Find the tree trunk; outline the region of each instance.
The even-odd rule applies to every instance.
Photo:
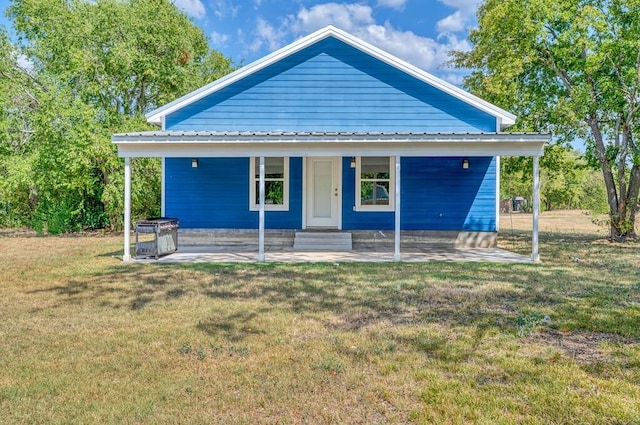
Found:
[[[601,132],[597,116],[592,115],[587,122],[594,138],[594,143],[597,156],[600,167],[603,174],[606,189],[609,208],[610,234],[612,240],[621,241],[626,239],[626,235],[621,232],[622,228],[621,225],[618,194],[617,193],[615,179],[606,155],[606,150],[602,133]]]
[[[630,237],[634,238],[638,237],[635,231],[635,220],[640,210],[640,204],[639,200],[640,190],[640,165],[634,165],[631,170],[629,181],[627,196],[627,204],[629,207],[629,213]]]

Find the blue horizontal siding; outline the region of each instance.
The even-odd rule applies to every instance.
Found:
[[[261,131],[383,131],[462,132],[496,131],[495,118],[461,101],[334,38],[328,38],[317,43],[167,116],[165,124],[167,130],[192,130],[229,131],[238,130]]]
[[[406,230],[437,230],[496,231],[496,172],[495,159],[488,157],[470,157],[470,169],[461,169],[462,158],[401,158],[401,229]],[[343,230],[390,230],[394,228],[394,212],[354,211],[355,201],[355,169],[349,167],[350,158],[343,158]]]
[[[470,168],[464,171],[461,167],[462,158],[401,158],[401,226],[403,230],[443,230],[496,231],[495,215],[495,186],[496,170],[494,158],[470,157]],[[179,218],[182,228],[227,228],[256,229],[258,225],[258,212],[249,210],[249,158],[199,158],[199,168],[191,168],[191,158],[167,158],[165,163],[166,193],[166,215]],[[344,230],[390,230],[394,228],[394,212],[354,211],[355,201],[355,169],[350,167],[350,158],[343,158],[342,222]],[[289,211],[266,211],[265,226],[269,229],[300,229],[302,225],[302,158],[290,158]]]
[[[249,158],[199,158],[198,168],[191,168],[191,158],[167,158],[165,162],[165,208],[167,216],[179,218],[182,228],[225,228],[256,229],[258,225],[258,211],[249,211]],[[302,158],[290,158],[290,166],[289,211],[268,211],[265,217],[265,227],[269,229],[300,229],[302,224]]]

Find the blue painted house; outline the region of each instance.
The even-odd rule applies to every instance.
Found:
[[[148,121],[161,127],[158,131],[113,135],[113,140],[125,162],[125,182],[130,181],[129,157],[160,157],[163,161],[162,215],[179,218],[181,228],[214,229],[259,229],[262,249],[264,229],[395,230],[398,239],[401,231],[443,231],[494,234],[498,231],[499,157],[503,155],[533,156],[536,164],[549,135],[501,132],[516,121],[513,115],[419,69],[330,25],[148,114]],[[395,248],[399,256],[399,238]]]

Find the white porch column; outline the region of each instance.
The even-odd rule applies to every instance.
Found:
[[[258,261],[263,263],[264,259],[264,250],[265,216],[264,218],[265,212],[265,157],[261,156],[259,160],[259,248]]]
[[[131,157],[124,157],[125,164],[124,173],[124,249],[123,262],[127,262],[131,261],[130,248],[131,217]]]
[[[163,156],[161,159],[161,217],[166,217],[166,179],[165,181],[166,173],[166,158]]]
[[[401,227],[400,217],[401,211],[401,198],[400,194],[401,180],[400,156],[395,156],[395,220],[394,235],[395,239],[394,248],[394,261],[401,261],[400,245],[401,237],[400,239]]]
[[[539,229],[540,197],[540,187],[539,164],[539,157],[534,155],[533,160],[533,203],[532,207],[533,213],[532,238],[532,255],[531,259],[536,262],[540,260],[539,253],[539,237],[538,233]]]
[[[500,202],[501,198],[500,195],[501,173],[500,160],[500,156],[495,156],[496,178],[496,200],[495,231],[498,232],[500,231],[500,207],[501,203]]]

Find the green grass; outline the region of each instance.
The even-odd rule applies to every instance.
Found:
[[[640,424],[640,245],[614,245],[588,234],[542,233],[541,239],[542,264],[514,265],[463,263],[395,264],[174,264],[119,264],[120,236],[41,237],[5,232],[0,241],[0,423],[145,423],[214,423],[245,424],[268,423],[331,423]],[[506,248],[528,253],[527,234],[515,231],[500,242]]]

